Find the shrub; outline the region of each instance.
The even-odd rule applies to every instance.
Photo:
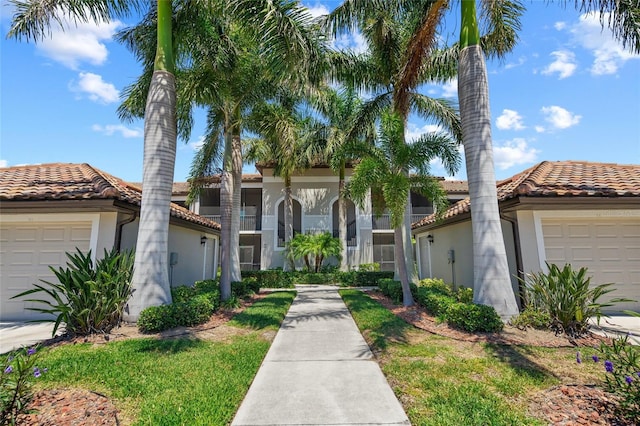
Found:
[[[260,292],[260,283],[259,283],[257,278],[255,277],[244,277],[242,280],[248,292],[256,294]]]
[[[380,280],[387,279],[393,279],[394,273],[393,271],[356,271],[354,280],[353,285],[358,287],[367,286],[375,286],[379,285]]]
[[[270,269],[272,270],[248,271],[242,271],[242,277],[255,277],[258,281],[260,288],[293,288],[295,273],[281,270],[282,269]]]
[[[390,279],[381,279],[379,282],[379,287],[382,293],[389,297],[396,303],[401,303],[403,300],[403,293],[402,286],[401,282]],[[411,293],[415,296],[417,292],[417,287],[414,283],[410,283],[410,287]]]
[[[590,277],[586,277],[587,268],[582,268],[577,271],[573,270],[570,264],[565,264],[562,270],[556,265],[547,263],[549,273],[532,273],[527,275],[525,280],[521,280],[524,284],[526,296],[533,307],[549,314],[551,319],[550,328],[557,333],[565,333],[570,336],[575,337],[585,333],[588,329],[588,319],[594,317],[599,321],[603,315],[602,308],[612,306],[616,303],[630,300],[618,298],[612,299],[607,303],[599,302],[601,297],[613,291],[610,284],[602,284],[594,287],[590,286]]]
[[[545,330],[550,328],[551,318],[548,313],[535,308],[531,306],[527,306],[523,312],[510,320],[510,324],[513,326],[523,330],[529,328]]]
[[[473,303],[473,290],[472,288],[464,287],[459,287],[455,292],[455,296],[458,302],[465,303]]]
[[[209,279],[205,280],[197,281],[194,284],[194,289],[196,294],[199,294],[213,292],[219,292],[219,281],[215,279]]]
[[[437,291],[430,290],[429,288],[419,287],[416,296],[416,301],[421,305],[432,315],[438,317],[444,317],[449,307],[456,303],[456,299],[452,296]]]
[[[297,275],[296,282],[303,284],[326,284],[334,282],[334,273],[311,273],[299,272],[295,275]]]
[[[218,297],[218,293],[204,293],[195,296],[186,302],[170,305],[173,308],[171,313],[174,318],[175,322],[178,326],[192,326],[206,322],[215,311],[217,303],[214,303],[212,299]]]
[[[453,295],[452,287],[445,283],[444,280],[435,278],[427,278],[420,281],[419,280],[418,287],[427,289],[430,293],[437,293],[450,296]]]
[[[241,298],[247,295],[248,293],[244,280],[237,282],[231,282],[231,294],[237,298]]]
[[[26,412],[27,405],[33,397],[32,384],[32,380],[47,372],[47,369],[38,367],[37,362],[39,356],[36,346],[28,349],[23,348],[12,353],[0,364],[0,425],[16,424],[18,414]]]
[[[67,268],[50,268],[57,278],[58,284],[42,280],[42,284],[34,284],[34,288],[18,294],[14,298],[23,297],[43,292],[50,299],[24,299],[46,306],[28,309],[43,313],[55,315],[55,319],[45,319],[41,322],[55,322],[52,335],[55,335],[60,324],[65,322],[67,333],[81,335],[109,331],[120,323],[125,305],[131,294],[131,280],[133,272],[133,256],[132,252],[104,251],[104,257],[93,264],[90,251],[84,255],[78,248],[75,254],[67,253]]]
[[[174,305],[160,305],[158,306],[150,306],[141,311],[137,323],[138,329],[143,333],[155,333],[179,326],[173,313],[174,309]]]
[[[470,332],[474,332],[478,331],[485,332],[497,332],[503,330],[504,324],[494,308],[489,306],[484,305],[461,303],[454,303],[447,308],[445,318],[448,324],[454,327]]]
[[[368,263],[360,264],[358,267],[358,271],[367,272],[376,272],[380,271],[380,264],[376,262],[372,263]]]
[[[353,286],[355,282],[357,271],[339,271],[334,273],[334,280],[342,286]]]
[[[196,294],[195,287],[186,286],[184,285],[175,287],[171,287],[171,291],[172,299],[173,303],[180,303],[185,302],[190,299]]]

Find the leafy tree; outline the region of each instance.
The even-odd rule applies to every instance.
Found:
[[[411,190],[418,192],[432,200],[438,206],[437,211],[443,211],[446,204],[446,195],[437,180],[429,175],[429,163],[435,158],[440,158],[448,171],[453,174],[460,163],[456,140],[443,133],[433,133],[424,135],[416,141],[410,144],[404,142],[404,123],[399,114],[387,111],[383,113],[378,137],[375,145],[362,144],[352,152],[359,154],[361,161],[356,165],[353,176],[348,185],[348,194],[358,205],[363,205],[369,193],[381,194],[381,197],[373,197],[374,208],[379,214],[384,203],[390,213],[391,224],[394,229],[394,259],[405,259],[404,246],[402,239],[406,201]],[[410,288],[408,275],[405,268],[399,268],[399,276],[403,291],[403,304],[408,307],[414,303]],[[415,174],[409,175],[408,170],[414,170]]]
[[[303,259],[307,271],[320,272],[325,259],[335,256],[339,261],[341,254],[341,245],[339,239],[334,237],[328,232],[313,234],[297,234],[293,239],[289,241],[286,247],[286,256],[293,262],[298,259]]]

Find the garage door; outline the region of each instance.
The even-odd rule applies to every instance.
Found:
[[[587,267],[589,275],[593,276],[591,284],[614,283],[616,291],[609,294],[613,297],[625,297],[637,300],[637,302],[619,304],[609,310],[618,311],[625,309],[640,311],[640,223],[638,219],[609,218],[584,220],[572,219],[543,219],[542,224],[547,262],[561,266],[568,262],[576,268]]]
[[[17,294],[31,288],[33,283],[39,283],[41,278],[51,282],[55,281],[55,277],[49,269],[48,265],[65,265],[67,260],[65,252],[74,252],[76,247],[85,252],[89,250],[90,245],[91,227],[90,221],[79,223],[43,223],[35,224],[5,223],[0,226],[0,321],[28,320],[42,317],[42,315],[25,308],[38,306],[33,303],[10,298]]]

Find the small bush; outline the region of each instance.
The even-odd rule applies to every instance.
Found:
[[[39,356],[37,348],[33,347],[28,349],[24,348],[18,350],[8,355],[0,365],[0,425],[12,425],[16,424],[18,414],[27,412],[27,406],[33,397],[32,382],[34,378],[38,378],[48,370],[45,368],[41,368],[36,364]]]
[[[379,281],[383,279],[393,279],[394,273],[393,271],[356,271],[354,280],[353,285],[357,287],[368,286],[375,286],[379,285]]]
[[[513,326],[523,330],[530,328],[545,330],[550,329],[551,319],[548,313],[535,308],[531,306],[527,306],[527,308],[517,316],[510,320],[510,324]]]
[[[214,313],[216,306],[212,299],[217,294],[209,293],[204,293],[195,296],[186,302],[170,305],[172,308],[172,314],[177,325],[182,326],[193,326],[208,321],[212,314]]]
[[[380,264],[376,262],[372,263],[368,263],[360,264],[358,267],[358,271],[367,272],[367,271],[372,272],[376,272],[380,271]]]
[[[196,281],[194,285],[195,294],[199,294],[213,292],[219,292],[219,281],[215,279],[210,279],[206,280]]]
[[[445,281],[441,279],[431,278],[427,278],[420,281],[419,280],[418,287],[427,289],[431,293],[438,293],[444,295],[452,296],[453,294],[452,287],[444,282]]]
[[[55,335],[60,324],[65,322],[67,334],[86,335],[94,333],[107,333],[121,322],[124,307],[131,294],[131,281],[133,273],[134,258],[132,252],[104,251],[104,257],[93,263],[90,251],[84,255],[78,248],[75,254],[67,253],[68,260],[67,267],[50,268],[57,278],[57,283],[41,280],[43,284],[34,284],[34,288],[18,294],[13,298],[18,298],[35,294],[43,294],[48,297],[44,299],[25,299],[25,301],[34,302],[44,307],[26,308],[34,311],[54,315],[56,319],[45,319],[40,322],[55,322],[52,335]]]
[[[501,319],[493,307],[484,305],[460,303],[454,303],[446,310],[445,318],[448,324],[454,327],[470,332],[497,332],[502,330],[504,325]]]
[[[587,331],[589,326],[588,321],[592,316],[598,320],[603,316],[602,309],[606,307],[612,306],[616,303],[630,300],[619,298],[612,299],[607,303],[600,302],[601,298],[614,290],[610,284],[602,284],[594,287],[590,285],[590,277],[586,277],[587,269],[583,268],[577,271],[573,270],[570,264],[566,264],[561,270],[556,264],[547,264],[549,273],[532,273],[527,275],[525,280],[521,280],[524,284],[526,296],[531,306],[549,314],[551,319],[551,329],[558,333],[564,333],[573,337],[581,335]]]
[[[605,381],[607,390],[620,396],[619,412],[620,416],[632,420],[640,419],[640,347],[632,345],[628,340],[628,336],[614,339],[610,346],[602,342],[599,349],[601,357],[604,361],[605,375]],[[598,358],[594,357],[594,361],[598,361]]]
[[[196,294],[195,287],[186,286],[184,285],[175,287],[171,287],[171,291],[172,299],[173,303],[180,303],[185,302],[192,298]]]
[[[465,303],[473,303],[473,288],[461,287],[455,291],[455,296],[458,302]]]
[[[244,281],[235,282],[231,282],[231,293],[232,295],[238,297],[236,298],[241,298],[247,295],[248,291],[245,284],[244,279],[242,280]]]
[[[270,269],[272,270],[249,271],[242,271],[242,277],[255,277],[258,281],[261,288],[293,288],[294,284],[295,272],[284,271],[281,269]]]
[[[183,286],[187,289],[193,289],[190,295],[188,290],[182,289],[178,290],[179,299],[174,300],[174,304],[168,305],[152,306],[145,309],[140,313],[137,324],[140,331],[144,333],[156,333],[179,326],[192,326],[206,322],[211,316],[220,306],[220,294],[218,289],[210,290],[211,283],[197,285],[193,287],[189,287]],[[198,283],[205,283],[202,280]]]
[[[256,277],[246,277],[241,281],[243,281],[246,288],[249,293],[253,293],[256,294],[260,292],[260,285]]]
[[[173,305],[161,305],[159,306],[150,306],[141,311],[137,323],[138,329],[143,333],[155,333],[179,326],[178,325],[173,314]]]
[[[403,300],[403,293],[402,286],[401,282],[390,279],[381,279],[379,282],[379,287],[382,293],[389,297],[396,303],[401,303]],[[416,285],[410,282],[410,289],[413,296],[415,297],[418,289]]]
[[[355,281],[357,272],[355,271],[343,271],[341,272],[339,271],[334,273],[334,280],[342,286],[354,286]]]
[[[312,273],[298,272],[297,275],[296,282],[302,284],[328,284],[334,282],[334,273]]]
[[[421,305],[432,315],[438,317],[443,317],[450,306],[456,303],[456,299],[452,296],[437,291],[433,291],[428,288],[419,287],[416,297],[416,301]]]

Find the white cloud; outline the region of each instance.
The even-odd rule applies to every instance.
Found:
[[[518,58],[519,59],[515,62],[512,62],[505,65],[505,69],[510,69],[518,67],[523,65],[526,61],[526,57],[522,56]]]
[[[143,136],[143,131],[139,129],[132,129],[120,124],[109,125],[101,126],[103,125],[94,124],[91,129],[107,136],[111,136],[118,132],[122,137],[127,138],[138,138]]]
[[[504,109],[502,113],[496,120],[496,125],[498,129],[505,130],[519,130],[526,129],[522,122],[522,117],[517,111],[506,109]]]
[[[548,107],[542,107],[541,111],[545,117],[545,121],[551,124],[554,128],[559,129],[565,129],[573,126],[578,124],[582,117],[571,112],[561,107],[557,106],[550,106]]]
[[[600,75],[615,74],[620,67],[627,61],[633,59],[640,59],[640,55],[631,53],[630,51],[623,48],[621,43],[615,40],[611,31],[608,27],[602,28],[599,18],[595,14],[581,15],[579,22],[572,27],[570,31],[574,36],[574,41],[586,49],[590,51],[594,58],[593,63],[590,69],[592,75]],[[608,22],[609,18],[609,14],[605,14],[603,17],[604,22]]]
[[[0,159],[0,168],[4,168],[8,167],[8,162],[9,161],[5,160]]]
[[[559,21],[554,24],[554,28],[559,31],[560,31],[566,28],[567,27],[567,23],[563,21]]]
[[[424,134],[429,133],[441,131],[441,129],[439,126],[431,124],[426,124],[420,127],[412,123],[408,123],[405,132],[405,137],[406,141],[411,142],[416,140]]]
[[[530,147],[524,139],[520,138],[516,138],[511,141],[506,142],[504,146],[494,146],[493,150],[494,154],[494,162],[495,166],[501,169],[507,169],[514,166],[533,163],[537,160],[537,156],[540,151]]]
[[[349,50],[355,53],[360,54],[366,52],[368,48],[367,42],[363,35],[358,31],[354,31],[353,33],[347,34],[342,34],[332,42],[332,47],[338,50]]]
[[[312,17],[316,18],[330,13],[329,9],[324,5],[320,3],[317,3],[312,6],[307,5],[303,3],[303,7],[304,5],[308,10]]]
[[[555,51],[550,54],[555,57],[555,61],[548,65],[542,72],[542,74],[549,75],[556,73],[558,74],[560,79],[563,79],[573,75],[577,67],[574,53],[566,50],[559,51]]]
[[[455,78],[445,83],[442,87],[443,91],[442,96],[446,98],[457,98],[458,94],[458,83],[457,78]]]
[[[119,92],[113,84],[105,82],[100,75],[87,72],[80,72],[78,81],[70,83],[70,89],[75,92],[87,94],[89,98],[93,101],[104,103],[106,104],[116,102],[119,100]]]
[[[110,41],[118,28],[122,25],[120,21],[80,23],[77,25],[64,19],[64,28],[53,28],[50,37],[43,40],[37,44],[37,48],[44,55],[72,69],[77,70],[80,64],[85,62],[94,65],[101,65],[107,60],[108,50],[103,42]]]
[[[540,133],[544,133],[545,131],[545,130],[544,126],[536,125],[534,128],[536,132]]]
[[[189,142],[187,145],[194,151],[199,151],[205,143],[205,138],[204,136],[200,136],[196,141]]]

